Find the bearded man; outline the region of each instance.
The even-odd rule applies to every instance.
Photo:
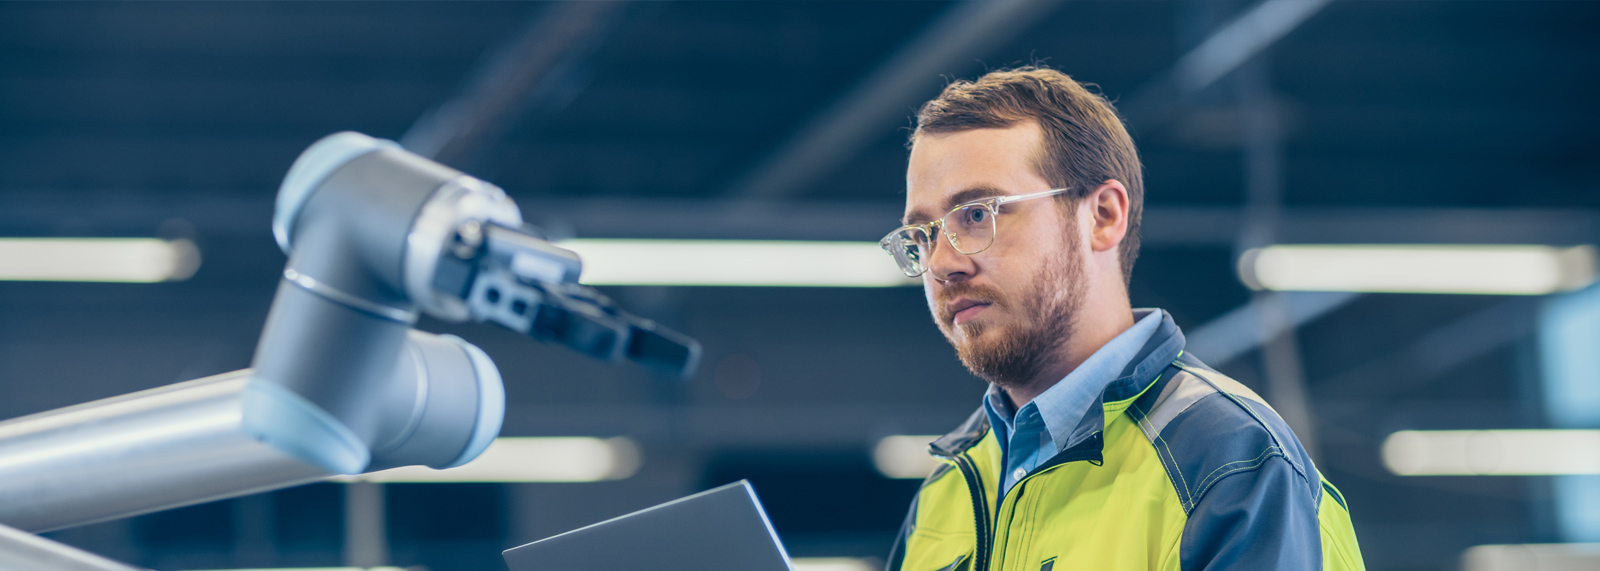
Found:
[[[922,277],[931,314],[967,369],[990,384],[981,406],[961,427],[930,444],[930,452],[943,462],[919,490],[888,563],[891,571],[973,570],[982,571],[1261,569],[1364,569],[1345,500],[1319,473],[1292,431],[1260,397],[1184,351],[1184,337],[1165,310],[1131,308],[1127,288],[1136,256],[1143,195],[1141,168],[1135,146],[1109,102],[1052,68],[1026,67],[990,73],[973,82],[954,82],[921,108],[911,137],[904,225],[881,241],[907,276]]]

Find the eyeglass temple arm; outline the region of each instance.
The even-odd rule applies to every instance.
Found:
[[[1060,194],[1072,189],[1069,187],[1065,187],[1020,195],[1004,196],[996,198],[996,206],[1000,205],[1020,201]]]

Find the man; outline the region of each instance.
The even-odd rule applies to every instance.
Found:
[[[1164,310],[1131,310],[1127,288],[1137,249],[1143,192],[1140,161],[1130,138],[1108,101],[1056,70],[1028,67],[992,72],[973,82],[955,82],[920,109],[911,139],[904,226],[882,241],[907,275],[921,276],[934,320],[968,369],[991,384],[980,409],[963,426],[930,444],[930,452],[945,463],[923,483],[891,556],[890,571],[977,570],[1030,571],[1140,569],[1364,569],[1344,499],[1318,472],[1290,428],[1259,396],[1183,351],[1184,337]]]

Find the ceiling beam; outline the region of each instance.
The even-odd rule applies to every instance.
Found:
[[[955,6],[865,77],[857,86],[816,115],[787,140],[730,185],[725,195],[753,201],[772,201],[792,197],[839,167],[913,108],[920,97],[925,97],[938,77],[966,59],[978,57],[1002,38],[999,30],[1013,31],[1054,7],[1059,0],[971,0]],[[1181,100],[1210,86],[1289,33],[1327,5],[1332,0],[1263,0],[1226,24],[1178,60],[1176,64],[1130,98],[1122,110],[1136,128],[1148,129],[1173,119],[1181,110]]]
[[[621,20],[626,2],[552,2],[535,16],[511,40],[484,53],[454,96],[419,118],[400,139],[401,145],[417,154],[464,169],[480,151],[494,143],[520,121],[532,115],[551,115],[563,109],[590,81],[594,59],[606,39]]]
[[[806,202],[752,217],[727,216],[731,206],[723,200],[562,199],[517,197],[525,218],[558,234],[586,237],[829,240],[876,240],[896,225],[901,213],[901,203],[850,203]],[[219,193],[122,190],[60,192],[17,190],[0,193],[0,236],[151,236],[166,219],[182,219],[203,236],[264,236],[269,242],[273,197]],[[1600,211],[1580,209],[1516,209],[1337,207],[1287,207],[1281,212],[1278,243],[1428,243],[1576,245],[1600,243]],[[1144,213],[1141,243],[1148,247],[1191,246],[1232,247],[1245,214],[1238,207],[1179,207],[1149,206]]]
[[[770,201],[792,197],[840,167],[867,144],[891,131],[919,102],[937,88],[943,74],[979,58],[1007,38],[1035,23],[1061,0],[967,0],[953,6],[865,76],[854,87],[822,110],[729,186],[724,195],[754,201]]]
[[[1186,350],[1203,357],[1212,365],[1220,367],[1290,330],[1311,322],[1360,298],[1362,294],[1343,292],[1270,292],[1262,295],[1274,297],[1281,302],[1286,317],[1273,328],[1261,328],[1263,306],[1256,301],[1248,302],[1192,330],[1187,336]]]
[[[1481,356],[1535,334],[1541,297],[1519,297],[1506,298],[1412,337],[1406,345],[1386,354],[1359,364],[1323,380],[1324,384],[1340,387],[1366,395],[1375,402],[1384,402],[1409,392],[1423,389],[1442,375]]]
[[[1135,91],[1118,106],[1135,133],[1156,130],[1183,115],[1183,102],[1213,85],[1273,45],[1327,6],[1332,0],[1262,0],[1223,25],[1178,59],[1175,64]]]
[[[726,215],[733,207],[722,201],[540,200],[519,199],[529,222],[584,237],[741,238],[832,240],[877,240],[899,223],[901,203],[842,203],[810,202],[788,205],[780,211],[753,211],[749,217]],[[1600,243],[1600,211],[1571,209],[1361,208],[1289,207],[1281,210],[1277,243],[1429,243],[1570,245]],[[1148,246],[1234,246],[1246,213],[1238,207],[1150,207],[1146,208],[1141,226],[1141,243]]]

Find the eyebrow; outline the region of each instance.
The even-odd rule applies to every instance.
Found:
[[[961,190],[946,197],[942,212],[947,212],[959,205],[968,203],[978,200],[998,196],[1006,196],[1010,194],[996,187],[985,185],[978,185]],[[901,221],[903,225],[920,224],[932,218],[925,212],[920,210],[914,210],[904,216]]]

